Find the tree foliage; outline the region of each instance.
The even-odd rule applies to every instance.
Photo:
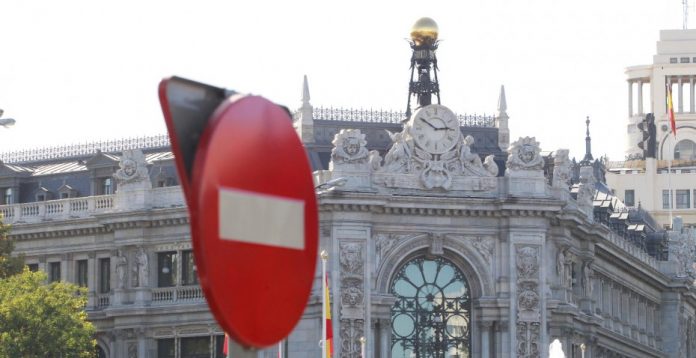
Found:
[[[23,256],[14,257],[10,255],[14,249],[14,242],[8,238],[7,235],[10,229],[10,225],[4,225],[1,220],[2,218],[0,215],[0,279],[2,279],[22,272],[24,264],[24,260]]]
[[[46,285],[47,275],[42,272],[31,272],[26,268],[22,273],[0,280],[0,358],[69,357],[94,357],[95,340],[93,339],[94,327],[87,319],[87,315],[84,309],[86,302],[86,290],[70,283],[56,282]]]

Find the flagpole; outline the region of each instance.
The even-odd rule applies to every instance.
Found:
[[[326,299],[326,265],[328,257],[328,253],[324,250],[322,250],[320,256],[321,254],[322,266],[322,290],[321,294],[322,310],[322,338],[321,342],[322,348],[322,358],[327,358],[327,343],[326,345],[327,337],[327,324],[326,320],[327,316],[327,305],[325,301]]]
[[[278,344],[278,358],[283,358],[283,346],[284,340],[281,340]]]
[[[674,204],[674,197],[672,189],[671,180],[671,169],[672,159],[674,152],[672,146],[672,140],[668,140],[669,144],[668,147],[669,151],[668,158],[668,185],[669,191],[668,195],[669,201],[669,222],[670,228],[672,228],[673,218],[673,212],[672,212]]]

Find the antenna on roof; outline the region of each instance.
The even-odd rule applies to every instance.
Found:
[[[687,29],[688,11],[688,0],[682,0],[683,10],[683,29],[685,30]]]

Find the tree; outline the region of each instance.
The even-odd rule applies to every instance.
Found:
[[[93,325],[87,321],[87,315],[84,309],[86,302],[86,290],[70,283],[56,282],[46,285],[47,275],[42,272],[33,272],[26,269],[20,273],[0,280],[0,358],[77,357],[83,358],[94,357],[94,349],[96,342],[93,337],[95,331]]]
[[[24,260],[23,256],[15,257],[11,256],[11,254],[14,249],[14,242],[7,237],[11,226],[2,223],[2,217],[0,214],[0,279],[2,279],[22,272],[24,265]]]

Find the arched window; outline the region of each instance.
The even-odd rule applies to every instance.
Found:
[[[689,160],[696,160],[696,143],[687,139],[685,139],[678,142],[675,147],[674,152],[674,159]]]
[[[392,333],[391,349],[393,358],[460,357],[470,357],[470,337],[471,303],[469,286],[462,272],[451,262],[443,258],[428,259],[422,256],[407,262],[398,272],[392,283],[391,292],[398,298],[391,311]]]

